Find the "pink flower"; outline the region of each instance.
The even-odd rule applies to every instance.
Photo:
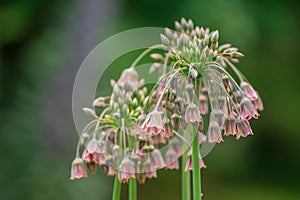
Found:
[[[249,135],[253,135],[253,133],[250,125],[248,121],[243,119],[236,121],[236,138],[239,139],[241,138],[239,137],[247,137]]]
[[[118,177],[120,181],[120,182],[124,183],[128,183],[128,180],[131,178],[135,178],[135,170],[134,163],[128,158],[124,158],[124,161],[123,159],[120,165],[120,169],[118,173]]]
[[[208,142],[212,143],[217,142],[215,143],[219,143],[223,141],[222,136],[221,129],[219,125],[216,121],[211,121],[208,129]]]
[[[144,168],[143,170],[147,178],[152,179],[150,178],[155,178],[157,177],[157,173],[155,169],[151,164],[151,162],[152,161],[148,160],[144,163]]]
[[[175,137],[175,138],[172,139],[169,143],[169,148],[172,148],[178,157],[182,155],[183,151],[183,146],[179,139]]]
[[[98,142],[96,139],[92,139],[88,144],[86,148],[83,152],[82,159],[83,157],[83,160],[89,163],[93,163],[92,162],[99,164],[104,161],[103,154],[102,155],[101,152]]]
[[[187,107],[186,109],[185,116],[185,121],[188,122],[193,123],[197,122],[201,122],[202,120],[199,109],[194,103],[190,103]]]
[[[168,149],[168,150],[166,154],[166,169],[179,169],[179,165],[178,156],[177,157],[176,153],[173,148],[172,148]]]
[[[258,96],[257,95],[257,94],[250,84],[246,82],[241,82],[241,85],[240,83],[241,88],[244,92],[247,97],[251,100],[256,100]]]
[[[129,89],[134,90],[138,88],[139,86],[138,74],[134,68],[127,68],[122,72],[121,76],[118,81],[118,84],[123,87]]]
[[[263,111],[264,109],[263,101],[262,100],[258,93],[256,94],[258,95],[256,100],[252,101],[254,108],[259,111]]]
[[[243,98],[240,105],[241,105],[241,118],[243,119],[250,120],[252,117],[256,119],[260,116],[259,115],[257,111],[254,107],[251,101],[247,98]]]
[[[70,180],[73,180],[87,177],[87,172],[86,167],[84,161],[80,158],[75,158],[73,162],[72,161],[71,173]]]
[[[149,134],[151,134],[158,135],[160,132],[165,131],[161,114],[163,113],[158,111],[154,111],[150,113],[149,113],[146,118],[144,122],[141,126],[141,129]]]
[[[187,158],[186,162],[185,171],[188,171],[193,170],[192,161],[192,152],[190,151]],[[204,162],[200,155],[199,156],[199,163],[200,169],[205,168],[207,167]]]
[[[205,142],[207,138],[205,134],[201,132],[199,132],[199,142],[198,140],[199,144],[201,144]]]
[[[151,165],[156,169],[160,169],[164,167],[165,167],[165,163],[161,154],[161,153],[158,149],[154,149],[154,150],[151,155]]]
[[[212,110],[210,114],[210,120],[213,121],[217,122],[220,127],[222,128],[224,124],[225,119],[224,117],[224,113],[223,111],[219,109],[214,109],[216,110]]]
[[[225,121],[224,134],[225,136],[234,135],[236,134],[236,127],[235,118],[231,113],[231,115],[227,117]]]

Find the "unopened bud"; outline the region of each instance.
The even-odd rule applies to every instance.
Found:
[[[98,117],[95,112],[95,111],[89,108],[85,108],[87,107],[83,108],[83,111],[87,114],[93,117],[97,118]]]
[[[168,46],[170,43],[170,41],[165,35],[161,34],[160,33],[160,37],[163,44]]]
[[[162,60],[163,58],[164,57],[160,54],[158,53],[154,53],[150,55],[151,58],[155,60]]]
[[[217,30],[213,32],[211,36],[211,42],[217,42],[219,38],[219,34],[218,30]]]

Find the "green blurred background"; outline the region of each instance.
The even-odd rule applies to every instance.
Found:
[[[260,119],[252,122],[255,136],[238,141],[232,138],[226,138],[225,142],[217,146],[205,159],[208,168],[202,171],[202,180],[205,199],[212,200],[252,199],[293,200],[300,199],[300,136],[299,127],[300,99],[299,82],[300,68],[299,64],[300,6],[299,1],[243,0],[212,0],[208,1],[190,0],[183,1],[159,0],[68,0],[64,1],[52,0],[2,0],[0,4],[0,37],[1,45],[0,98],[1,102],[0,106],[0,200],[23,200],[75,200],[79,199],[106,200],[111,198],[113,179],[104,175],[102,171],[84,180],[69,182],[70,164],[74,156],[77,137],[72,117],[71,106],[72,88],[76,72],[86,55],[101,41],[118,32],[137,27],[154,26],[162,27],[169,26],[173,27],[173,22],[181,17],[192,18],[196,24],[213,29],[219,29],[222,43],[231,42],[247,56],[237,65],[260,92],[265,104],[265,109]],[[138,196],[140,200],[180,199],[180,175],[178,171],[164,171],[159,171],[159,178],[148,181],[143,185],[138,186]],[[108,78],[117,78],[123,68],[129,65],[130,59],[123,59],[120,67],[108,72]],[[127,199],[125,187],[122,194],[123,199]]]

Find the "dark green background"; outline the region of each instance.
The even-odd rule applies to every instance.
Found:
[[[7,200],[45,200],[76,199],[105,200],[111,198],[113,178],[106,177],[102,171],[84,180],[72,182],[68,180],[70,167],[74,154],[77,137],[72,119],[71,106],[71,92],[76,72],[87,53],[101,41],[113,34],[132,28],[148,26],[173,26],[173,22],[181,17],[192,18],[196,24],[214,29],[219,29],[221,43],[229,42],[239,47],[246,56],[241,61],[238,66],[258,90],[264,100],[265,108],[260,119],[252,122],[255,135],[238,141],[232,138],[226,138],[225,142],[216,146],[205,160],[208,168],[202,171],[204,198],[209,200],[256,199],[284,200],[300,199],[300,133],[299,128],[300,98],[299,83],[300,67],[299,63],[300,3],[296,1],[246,0],[212,0],[208,1],[190,0],[180,2],[168,0],[85,0],[65,1],[51,0],[2,0],[0,4],[0,33],[1,49],[0,94],[1,105],[0,110],[0,199]],[[138,187],[138,195],[141,200],[180,199],[180,172],[161,170],[158,178]],[[117,68],[107,72],[107,79],[118,77],[121,70],[129,65],[132,59],[120,59]],[[126,190],[122,194],[126,200]],[[103,89],[109,93],[109,89]]]

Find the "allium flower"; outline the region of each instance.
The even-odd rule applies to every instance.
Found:
[[[236,138],[239,139],[241,138],[239,137],[247,137],[249,135],[253,135],[253,133],[250,125],[248,121],[244,119],[241,119],[236,121]]]
[[[194,103],[190,103],[187,107],[186,109],[185,116],[185,121],[188,122],[193,123],[197,122],[201,122],[202,120],[199,109]]]
[[[135,178],[135,169],[134,164],[130,159],[126,158],[121,162],[120,167],[118,174],[119,180],[123,183],[127,183],[130,178]]]
[[[250,120],[252,117],[256,119],[260,116],[259,115],[257,111],[253,105],[253,103],[247,98],[243,98],[241,102],[241,118],[248,120]]]
[[[233,63],[237,63],[244,55],[238,51],[238,49],[230,44],[219,45],[219,32],[195,26],[191,20],[185,20],[184,18],[179,22],[175,22],[175,31],[165,28],[165,34],[161,35],[161,40],[167,52],[160,56],[155,56],[157,63],[156,68],[165,67],[157,85],[164,85],[163,89],[157,87],[158,92],[155,93],[155,99],[152,103],[169,117],[174,131],[187,128],[188,123],[198,126],[199,144],[203,143],[205,136],[207,136],[208,142],[214,142],[219,143],[223,141],[222,136],[223,129],[225,135],[236,135],[236,139],[252,134],[252,130],[248,121],[252,118],[258,119],[259,115],[258,111],[263,111],[263,105],[258,93],[253,88],[243,75]],[[202,123],[202,115],[209,114],[209,123]],[[170,98],[170,90],[175,98]],[[166,63],[170,63],[168,67],[166,69]],[[209,124],[208,128],[202,125]],[[201,124],[194,123],[201,121]],[[238,80],[233,79],[237,76]],[[230,72],[234,73],[233,77]]]
[[[146,132],[150,134],[152,134],[157,135],[163,131],[164,131],[164,126],[162,118],[162,112],[157,111],[155,110],[148,114],[144,122],[141,126],[141,129]]]
[[[100,164],[102,160],[103,163],[103,159],[101,159],[101,151],[97,140],[96,139],[92,139],[88,144],[86,148],[83,153],[82,158],[85,161],[89,163],[95,163]]]
[[[179,169],[179,164],[178,157],[176,153],[173,148],[171,148],[167,151],[166,156],[166,169]]]
[[[252,101],[257,99],[258,97],[257,93],[255,91],[249,83],[242,81],[240,85],[241,85],[241,88],[244,92],[247,97],[252,100]]]
[[[162,156],[160,151],[157,149],[156,149],[152,152],[151,157],[151,165],[156,169],[160,169],[164,167],[165,167],[165,163]]]
[[[72,161],[71,174],[70,180],[78,179],[87,177],[87,172],[84,161],[80,158],[75,158],[73,162]]]
[[[193,170],[192,161],[192,152],[190,151],[187,158],[185,167],[185,171],[188,171]],[[200,168],[205,168],[207,167],[204,162],[204,161],[200,155],[199,156],[199,164]]]
[[[94,109],[85,109],[86,112],[95,119],[88,124],[84,129],[81,135],[85,137],[79,140],[77,150],[77,155],[82,151],[83,166],[87,165],[92,174],[96,172],[97,164],[102,167],[107,175],[112,176],[116,175],[116,169],[121,169],[118,174],[118,178],[123,182],[127,182],[128,178],[133,178],[137,168],[136,163],[140,162],[144,165],[146,153],[155,152],[156,158],[155,160],[157,167],[163,167],[164,163],[163,158],[158,157],[158,150],[152,145],[155,143],[154,138],[150,137],[140,128],[139,124],[145,120],[143,112],[149,98],[147,95],[147,88],[143,87],[143,81],[138,79],[138,75],[134,68],[130,68],[125,70],[118,81],[110,81],[113,88],[113,93],[108,97],[99,97],[92,104],[97,107],[105,107],[100,115],[97,115]],[[160,114],[153,112],[153,118],[148,119],[147,129],[155,132],[158,130],[164,131],[163,121]],[[160,133],[160,140],[156,142],[159,144],[166,138]],[[164,135],[169,134],[170,138],[172,130],[170,126]],[[147,177],[155,176],[154,172],[153,174],[147,174]],[[159,125],[155,123],[163,123]],[[156,120],[158,116],[159,120]]]
[[[236,126],[234,114],[229,115],[226,119],[225,122],[225,124],[224,135],[228,136],[231,135],[235,135],[236,133]]]
[[[263,111],[264,109],[264,107],[263,102],[261,98],[258,94],[257,92],[257,96],[258,95],[256,100],[252,101],[253,103],[254,108],[258,111]]]
[[[91,173],[95,173],[97,165],[100,165],[109,176],[117,175],[116,169],[120,169],[117,178],[123,183],[127,183],[129,179],[136,179],[143,184],[147,178],[154,178],[158,176],[156,170],[164,167],[168,169],[179,169],[179,163],[178,158],[183,154],[186,161],[185,171],[193,170],[193,186],[199,187],[199,170],[206,167],[199,151],[199,146],[206,142],[213,143],[223,142],[222,134],[223,130],[225,135],[235,135],[236,139],[253,134],[249,121],[251,118],[257,119],[259,115],[258,111],[263,111],[263,102],[259,95],[235,65],[243,55],[238,49],[230,44],[219,45],[219,30],[212,31],[194,25],[192,21],[182,18],[180,22],[175,22],[176,31],[166,28],[161,37],[162,45],[157,45],[146,50],[134,62],[131,67],[123,71],[118,81],[111,80],[113,91],[110,96],[100,97],[93,102],[93,106],[102,108],[100,115],[94,109],[84,108],[85,112],[94,118],[83,130],[78,145],[76,155],[82,154],[82,159],[77,156],[72,164],[71,179],[87,177],[86,163]],[[142,57],[157,47],[167,51],[162,54],[158,53],[150,54],[155,62],[148,71],[152,73],[158,69],[160,77],[150,93],[144,85],[144,80],[140,79],[135,67]],[[165,155],[157,148],[164,145],[168,145]],[[194,193],[194,199],[198,199],[200,192],[196,189]],[[189,153],[184,152],[184,144],[191,148]]]
[[[219,125],[216,121],[212,121],[209,126],[208,131],[208,142],[212,143],[216,142],[217,143],[223,142],[222,136],[221,129]]]
[[[200,94],[200,99],[199,97],[200,105],[200,113],[204,115],[208,113],[208,99],[204,94]]]
[[[127,88],[134,91],[135,90],[136,90],[139,85],[139,80],[138,74],[134,68],[128,68],[123,71],[119,80],[118,79],[118,84],[122,87]]]

